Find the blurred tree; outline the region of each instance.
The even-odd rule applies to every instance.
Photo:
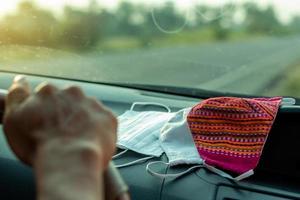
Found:
[[[297,16],[293,17],[293,18],[289,25],[289,28],[292,33],[295,33],[300,34],[300,16]]]
[[[148,47],[152,41],[156,42],[171,39],[166,44],[175,44],[181,41],[187,41],[187,38],[194,38],[188,40],[206,41],[211,40],[212,31],[216,40],[225,40],[238,31],[242,31],[243,37],[248,37],[254,33],[263,35],[300,33],[300,17],[295,17],[288,27],[280,23],[275,12],[274,8],[270,6],[264,9],[252,2],[243,4],[243,10],[245,14],[245,21],[236,22],[236,13],[241,13],[241,8],[231,4],[226,4],[222,9],[215,7],[200,5],[196,5],[190,12],[188,24],[182,29],[186,21],[186,14],[177,9],[176,4],[172,1],[154,6],[147,6],[143,3],[138,4],[123,0],[116,9],[106,9],[99,6],[96,0],[89,0],[89,5],[84,8],[76,8],[68,6],[64,8],[63,16],[58,16],[51,12],[40,8],[30,1],[24,1],[20,3],[16,12],[1,19],[0,24],[0,44],[17,44],[41,46],[60,48],[66,48],[74,50],[91,50],[97,47],[104,39],[115,45],[113,48],[118,48],[119,41],[132,42],[137,46],[144,47]]]
[[[197,28],[203,28],[206,24],[209,19],[209,13],[211,12],[211,8],[205,5],[196,5],[194,10],[195,16],[195,20],[194,27]]]
[[[119,4],[117,11],[115,12],[117,23],[116,21],[117,26],[117,30],[115,30],[119,33],[123,33],[125,35],[138,35],[138,25],[139,25],[136,21],[136,9],[135,5],[129,2],[123,1]]]
[[[251,33],[256,33],[263,34],[278,33],[282,27],[282,26],[277,17],[273,7],[271,6],[270,6],[265,9],[260,8],[254,3],[246,3],[244,6],[246,13],[245,26],[246,24],[247,30]]]
[[[100,8],[96,8],[99,6],[94,1],[90,1],[90,6],[89,4],[87,11],[83,10],[75,9],[71,7],[65,7],[64,12],[64,16],[60,24],[60,30],[59,37],[62,44],[67,47],[81,50],[88,49],[95,47],[101,38],[102,34],[102,19],[101,12]]]
[[[163,34],[162,33],[156,26],[153,20],[152,11],[152,9],[139,5],[141,6],[137,6],[137,15],[140,20],[140,22],[138,26],[138,37],[142,46],[144,47],[148,47],[152,40],[153,39],[161,36]]]
[[[231,4],[226,4],[221,8],[216,8],[210,9],[211,14],[212,12],[213,19],[210,23],[210,25],[214,31],[216,39],[219,40],[225,40],[229,38],[230,32],[234,30],[235,26],[234,18],[236,10],[236,6]]]
[[[177,11],[173,2],[168,2],[164,5],[159,7],[153,8],[145,7],[145,5],[139,4],[133,4],[129,2],[123,1],[119,5],[116,11],[113,13],[106,11],[103,13],[104,17],[105,30],[106,35],[110,36],[115,35],[123,35],[137,38],[141,41],[141,46],[147,47],[150,42],[154,38],[162,36],[166,36],[166,32],[175,30],[180,28],[185,22],[184,16]],[[161,30],[167,30],[165,32]]]
[[[152,21],[156,22],[156,25],[155,23],[153,24],[160,27],[155,27],[159,30],[163,32],[162,33],[172,32],[178,30],[182,27],[186,20],[186,16],[182,15],[184,14],[179,13],[175,6],[174,2],[170,1],[167,1],[163,6],[159,7],[153,9],[152,17],[153,17]],[[165,30],[165,32],[163,31],[161,30]]]
[[[103,10],[101,14],[102,18],[102,23],[103,27],[102,32],[104,37],[109,37],[116,36],[120,30],[118,30],[117,17],[115,13],[111,11],[105,10]]]
[[[55,43],[55,34],[58,24],[58,22],[51,12],[36,7],[32,2],[26,1],[19,4],[18,8],[16,13],[5,17],[0,26],[0,39],[2,43],[14,44],[35,45],[44,45],[49,46]]]

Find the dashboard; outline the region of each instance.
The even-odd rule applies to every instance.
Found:
[[[138,164],[128,167],[121,168],[120,172],[129,186],[132,199],[135,200],[141,199],[146,200],[193,200],[197,199],[204,200],[275,200],[300,199],[300,176],[288,176],[280,172],[290,168],[284,166],[294,167],[295,172],[299,169],[300,165],[296,165],[295,162],[288,160],[293,156],[299,155],[295,153],[279,160],[280,149],[274,150],[270,147],[263,160],[272,160],[272,162],[266,162],[260,166],[262,169],[257,171],[254,176],[244,181],[238,182],[234,182],[216,175],[205,169],[201,168],[194,171],[182,177],[175,179],[161,179],[152,176],[146,172],[146,167],[147,163],[157,160],[167,161],[165,154],[161,157],[152,159],[144,163]],[[115,114],[119,115],[129,109],[134,102],[151,102],[160,103],[169,106],[173,112],[183,108],[192,106],[202,100],[200,99],[141,90],[85,82],[42,77],[29,75],[28,80],[34,87],[40,83],[45,81],[53,84],[59,87],[64,87],[70,85],[77,85],[81,87],[87,95],[96,97],[100,100],[107,106],[112,109]],[[31,169],[21,164],[15,157],[9,148],[1,132],[0,137],[0,200],[2,195],[8,195],[10,199],[34,199],[35,195],[34,176]],[[155,171],[162,173],[175,173],[185,171],[189,166],[182,165],[178,167],[156,166]],[[7,89],[10,85],[15,75],[15,73],[0,73],[0,89]],[[143,156],[133,152],[128,152],[114,163],[119,164],[135,160]],[[157,107],[146,106],[150,110],[158,109]],[[294,127],[294,132],[296,133],[299,127]],[[299,161],[299,156],[294,160]],[[297,149],[295,146],[291,151]],[[270,169],[275,169],[272,173]],[[272,166],[277,165],[277,168]]]

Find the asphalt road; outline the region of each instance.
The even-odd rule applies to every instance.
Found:
[[[143,50],[138,50],[126,53],[110,54],[97,53],[64,57],[57,57],[40,61],[31,61],[14,63],[0,67],[3,69],[56,76],[69,77],[77,79],[106,82],[133,83],[195,87],[214,90],[256,94],[261,93],[267,85],[275,81],[277,76],[281,74],[290,66],[300,61],[300,38],[294,37],[295,38],[277,39],[263,39],[254,41],[227,43],[222,43],[206,44]]]

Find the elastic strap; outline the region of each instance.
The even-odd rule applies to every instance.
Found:
[[[148,156],[150,157],[146,157],[132,161],[127,163],[116,165],[114,166],[117,168],[121,168],[131,166],[137,164],[142,163],[155,157],[153,156]]]
[[[169,114],[170,112],[171,114],[171,109],[167,106],[163,104],[152,102],[134,102],[131,107],[130,110],[133,111],[136,106],[139,105],[145,106],[148,105],[153,105],[165,108]]]
[[[198,165],[191,167],[188,169],[184,171],[179,173],[169,174],[164,174],[156,172],[152,169],[151,170],[151,166],[155,165],[156,164],[162,164],[168,166],[170,166],[170,163],[168,163],[161,161],[156,161],[148,163],[146,167],[146,171],[153,176],[163,179],[166,178],[175,178],[175,179],[180,177],[189,173],[195,169],[203,167],[203,165]]]
[[[281,102],[281,105],[295,105],[296,104],[296,100],[293,98],[283,98]]]
[[[128,152],[128,149],[126,149],[117,154],[112,157],[112,159],[117,159],[118,158],[127,152]]]
[[[204,166],[211,171],[225,178],[226,178],[236,181],[240,181],[244,179],[249,177],[254,174],[254,171],[252,170],[250,170],[236,177],[233,177],[230,175],[212,166],[207,164],[204,161]]]

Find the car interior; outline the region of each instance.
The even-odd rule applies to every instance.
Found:
[[[299,127],[300,107],[296,105],[288,106],[283,105],[280,109],[278,116],[272,129],[263,153],[260,163],[253,176],[241,182],[235,182],[219,176],[203,168],[197,169],[186,175],[177,179],[160,179],[151,175],[145,171],[147,163],[156,160],[168,161],[165,155],[159,158],[150,160],[146,162],[123,168],[119,170],[122,176],[130,189],[130,194],[132,199],[147,199],[151,200],[156,199],[176,199],[180,200],[199,199],[234,200],[241,199],[245,200],[262,199],[267,200],[300,199],[300,178],[299,168],[300,159],[297,148],[299,144]],[[28,75],[28,79],[33,86],[45,81],[53,84],[61,88],[70,85],[77,85],[81,87],[87,95],[96,97],[112,110],[117,116],[129,109],[133,102],[157,102],[168,106],[174,111],[200,103],[201,99],[193,98],[165,93],[152,92],[144,90],[133,89],[101,84],[78,81],[74,81],[45,77]],[[18,161],[10,150],[2,133],[0,143],[1,149],[0,154],[1,158],[0,171],[0,195],[1,199],[35,199],[35,188],[34,175],[31,169]],[[16,74],[3,72],[2,71],[0,81],[1,89],[7,90]],[[155,166],[155,170],[163,174],[181,172],[190,166],[184,166],[177,167]],[[115,164],[122,163],[138,159],[142,156],[133,152],[129,152],[116,161]],[[146,110],[158,110],[162,108],[153,106],[147,106]]]
[[[116,155],[123,154],[111,162],[116,166],[134,162],[134,164],[117,168],[128,187],[131,200],[289,200],[300,199],[300,24],[300,0],[281,1],[277,0],[183,0],[152,0],[148,1],[128,0],[12,0],[0,2],[0,123],[5,109],[4,98],[16,75],[24,74],[33,88],[44,82],[63,88],[73,85],[80,87],[86,95],[97,98],[118,117],[130,109],[137,102],[136,111],[165,111],[165,107],[169,107],[172,113],[186,108],[190,108],[208,99],[216,97],[237,97],[241,98],[270,97],[278,97],[289,98],[293,102],[281,104],[262,152],[258,165],[254,170],[254,175],[240,181],[225,178],[204,167],[198,167],[184,164],[173,166],[162,164],[152,165],[155,172],[163,175],[188,173],[178,177],[166,176],[157,177],[147,171],[148,164],[156,161],[169,162],[167,154],[146,160],[144,155],[129,150],[122,154],[124,149],[116,149]],[[37,196],[34,170],[20,161],[11,150],[0,125],[0,200],[35,200]],[[111,187],[106,181],[105,187]]]

